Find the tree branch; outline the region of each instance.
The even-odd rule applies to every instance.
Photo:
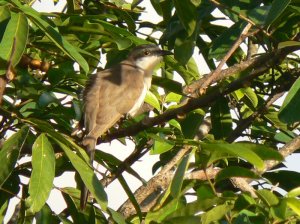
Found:
[[[181,114],[185,114],[195,109],[200,108],[206,107],[210,105],[217,99],[245,86],[255,78],[267,71],[274,65],[278,64],[290,53],[298,49],[298,47],[287,47],[287,48],[276,50],[270,53],[267,53],[254,59],[252,59],[243,63],[234,66],[221,72],[218,78],[220,80],[241,71],[245,70],[247,64],[251,71],[248,75],[237,80],[231,83],[225,87],[219,88],[215,88],[208,92],[204,95],[198,98],[192,98],[188,100],[188,102],[181,106],[174,109],[167,110],[166,112],[162,114],[152,118],[146,118],[139,122],[129,127],[110,133],[106,135],[102,142],[108,142],[113,139],[122,137],[127,136],[131,136],[149,128],[175,118]],[[201,85],[201,81],[197,81],[187,88],[197,89]]]

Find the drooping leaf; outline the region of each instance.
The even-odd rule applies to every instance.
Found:
[[[60,221],[53,213],[50,207],[46,204],[42,207],[42,209],[41,210],[36,217],[36,223],[39,224],[59,224],[60,222]]]
[[[189,165],[189,160],[192,153],[183,157],[183,158],[179,164],[172,181],[171,184],[170,190],[171,190],[170,194],[175,198],[179,197],[180,195],[183,182],[185,173]]]
[[[78,52],[72,44],[71,44],[55,29],[45,20],[43,18],[40,14],[30,7],[26,5],[22,5],[19,1],[15,0],[11,0],[17,7],[23,11],[28,18],[40,28],[55,45],[67,55],[78,63],[87,74],[89,70],[89,67],[86,61]]]
[[[282,13],[286,8],[290,4],[291,0],[274,0],[271,5],[271,7],[267,17],[265,21],[265,25],[268,26],[272,24]]]
[[[148,212],[145,219],[145,223],[151,223],[151,221],[161,222],[170,214],[175,211],[178,207],[182,207],[183,206],[182,201],[177,198],[171,201],[166,205],[155,211]]]
[[[244,159],[255,166],[260,170],[264,170],[264,163],[263,161],[253,150],[254,147],[260,147],[260,145],[251,144],[247,143],[234,143],[230,144],[226,143],[201,143],[201,147],[206,150],[208,150],[212,152],[212,154],[208,162],[208,164],[220,159],[225,158],[235,157],[239,157]]]
[[[232,130],[232,120],[228,103],[227,99],[222,97],[218,99],[212,107],[211,110],[211,115],[212,129],[211,131],[216,139],[222,139],[228,136],[228,135]]]
[[[18,132],[14,134],[7,140],[6,140],[1,148],[0,153],[0,187],[1,187],[10,175],[14,168],[18,159],[20,152],[25,141],[28,133],[29,128],[27,126],[23,126]]]
[[[288,93],[280,109],[278,116],[281,121],[290,124],[299,121],[300,121],[300,114],[294,112],[300,110],[300,78],[298,78],[294,83]]]
[[[256,192],[257,196],[263,200],[267,206],[273,206],[278,204],[279,202],[279,200],[274,193],[273,194],[270,190],[264,189],[260,189],[262,190],[257,190]]]
[[[223,169],[218,173],[215,179],[216,182],[223,180],[228,179],[232,177],[241,177],[255,179],[260,177],[257,175],[252,171],[243,167],[230,166]]]
[[[1,41],[0,43],[1,49],[0,54],[0,58],[6,61],[7,61],[7,62],[6,66],[8,66],[8,61],[10,60],[13,67],[15,67],[20,60],[26,47],[28,35],[28,29],[29,31],[28,22],[26,16],[22,13],[12,13],[11,11],[11,17],[7,25]],[[1,65],[0,70],[0,75],[5,74],[7,67],[3,67]]]
[[[191,36],[194,32],[196,28],[197,24],[197,15],[196,6],[193,4],[192,4],[190,0],[173,0],[176,10],[176,11],[181,22],[187,32],[188,36]]]
[[[28,198],[28,202],[30,205],[30,209],[33,214],[41,210],[45,204],[45,203],[49,196],[51,190],[53,186],[53,182],[55,174],[55,157],[53,149],[51,144],[47,138],[45,134],[41,134],[36,140],[33,145],[32,156],[32,172],[29,185],[29,191],[30,197]]]
[[[244,28],[246,24],[245,22],[237,22],[229,28],[223,33],[220,36],[213,40],[212,45],[209,52],[209,58],[214,58],[218,60],[220,60],[229,50],[232,46],[233,44],[238,38]]]
[[[72,164],[79,174],[82,180],[88,189],[95,198],[103,210],[107,210],[107,197],[106,192],[105,192],[103,187],[95,174],[92,169],[82,158],[77,155],[67,146],[61,142],[55,139],[54,139],[57,143],[66,154],[67,156],[70,160]]]
[[[232,207],[232,205],[222,204],[223,205],[218,205],[213,208],[207,212],[202,215],[201,218],[201,223],[206,224],[212,223],[212,222],[220,220]]]

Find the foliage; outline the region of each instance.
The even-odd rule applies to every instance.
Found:
[[[142,1],[133,0],[131,4],[121,0],[68,0],[63,13],[39,13],[30,6],[35,1],[0,0],[0,95],[2,102],[0,109],[0,212],[1,223],[6,215],[10,199],[19,194],[20,200],[12,217],[19,223],[31,223],[34,219],[39,223],[108,223],[108,221],[119,223],[168,223],[298,223],[300,214],[300,173],[289,170],[279,170],[285,157],[296,152],[300,145],[297,137],[300,111],[299,58],[295,51],[299,49],[299,29],[300,3],[295,0],[201,0],[151,0],[152,5],[162,21],[158,23],[138,20],[146,10],[139,6]],[[122,122],[118,130],[114,128],[101,141],[109,141],[117,137],[123,143],[125,137],[130,135],[137,148],[130,157],[123,161],[101,151],[96,152],[96,161],[107,169],[107,176],[100,181],[88,161],[87,155],[80,144],[82,135],[70,135],[81,118],[81,107],[80,94],[89,75],[99,69],[99,59],[106,55],[108,68],[125,58],[131,48],[137,45],[154,42],[174,52],[174,56],[165,56],[161,75],[154,75],[151,91],[147,95],[146,102],[153,107],[154,118],[143,120],[150,112]],[[144,181],[130,166],[149,150],[153,154],[160,154],[160,160],[153,166],[153,172],[159,170],[140,192],[131,192],[122,174],[125,170]],[[76,171],[77,188],[60,188],[68,208],[56,215],[46,202],[53,187],[53,179],[68,171]],[[118,177],[129,199],[117,212],[108,206],[105,187]],[[96,200],[88,205],[84,212],[79,209],[79,191],[82,180]],[[192,57],[195,50],[199,50],[210,70],[216,72],[203,76],[198,69],[202,65]],[[149,204],[142,203],[140,194],[156,195]],[[289,93],[281,107],[273,103],[285,93]],[[218,71],[217,62],[225,62],[228,68]],[[150,35],[143,34],[143,28],[151,29]],[[154,32],[162,32],[159,40],[154,37]],[[29,178],[29,183],[22,181],[24,177]],[[214,75],[212,81],[202,84]],[[193,201],[187,199],[189,195],[193,195]],[[179,76],[183,83],[177,82]],[[236,40],[241,42],[235,47]],[[158,86],[165,91],[159,92]]]

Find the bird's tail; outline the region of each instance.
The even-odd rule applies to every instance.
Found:
[[[83,182],[82,183],[81,189],[80,204],[80,209],[83,211],[86,207],[87,202],[88,198],[89,192],[87,188]],[[93,165],[95,150],[95,143],[91,143],[86,145],[86,150],[89,156],[90,160],[90,163],[92,167]]]

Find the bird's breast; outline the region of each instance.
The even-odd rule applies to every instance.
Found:
[[[131,109],[128,113],[132,117],[136,115],[143,104],[144,102],[147,91],[150,89],[151,83],[151,76],[149,77],[145,77],[144,80],[144,85],[141,93],[139,97],[136,101],[132,108]]]

